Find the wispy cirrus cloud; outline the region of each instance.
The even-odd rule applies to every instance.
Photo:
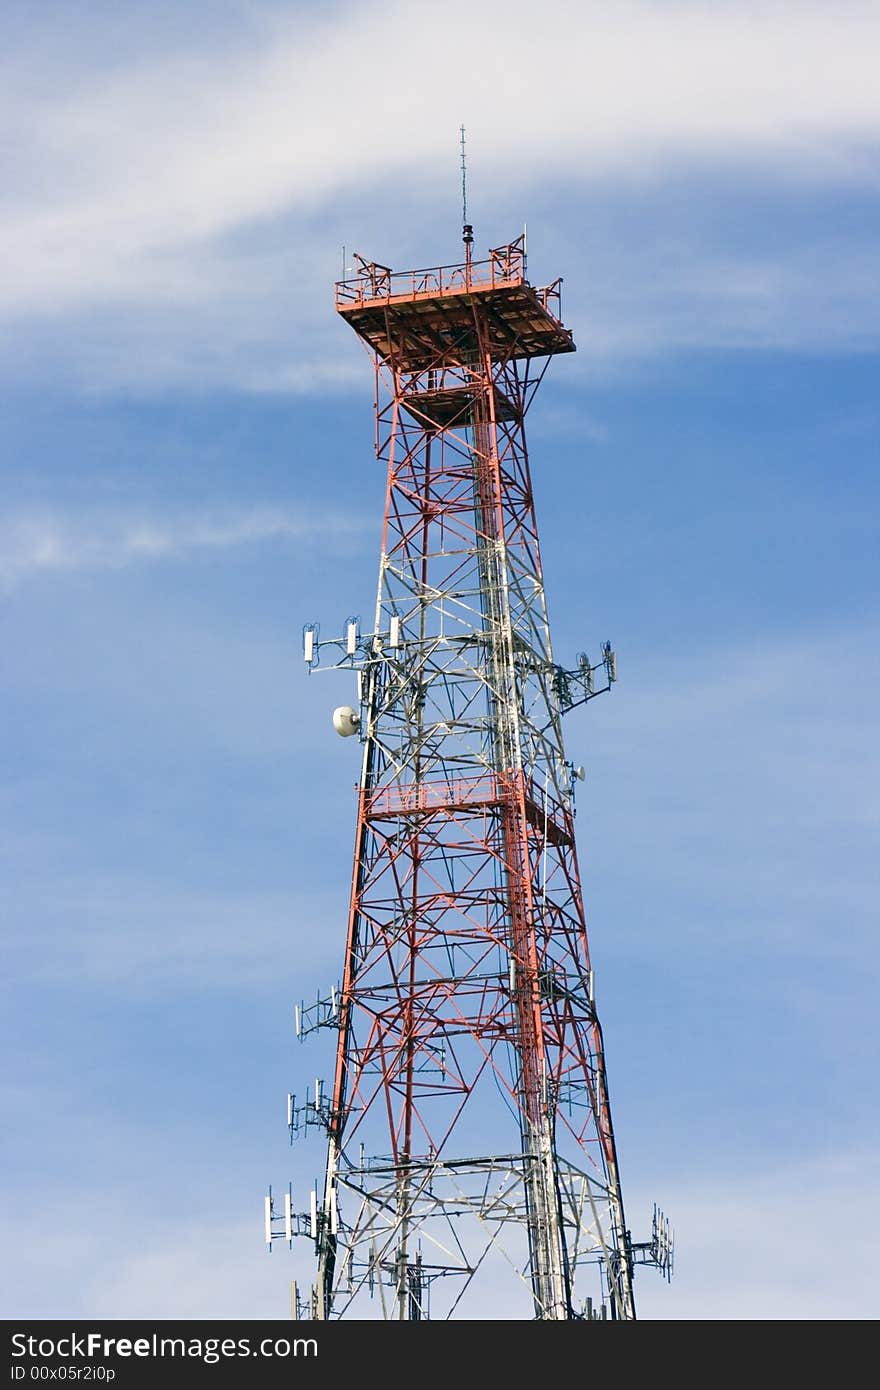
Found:
[[[356,519],[322,511],[319,521],[312,514],[268,506],[236,512],[195,513],[176,515],[123,514],[97,511],[84,515],[33,513],[9,516],[0,525],[0,588],[8,590],[33,577],[83,570],[120,569],[134,564],[171,559],[202,550],[216,550],[275,540],[325,543],[332,537],[357,533],[362,527]]]
[[[862,341],[878,331],[873,240],[844,225],[825,238],[804,224],[786,246],[731,247],[724,227],[707,238],[698,216],[726,176],[767,207],[804,186],[878,192],[880,104],[872,57],[880,46],[880,13],[866,0],[738,5],[675,0],[661,7],[639,0],[613,6],[552,0],[542,15],[547,47],[535,47],[533,13],[525,4],[450,5],[430,22],[459,46],[450,66],[447,43],[426,41],[427,7],[393,2],[308,13],[272,6],[225,15],[208,42],[171,24],[143,55],[138,25],[113,17],[122,38],[111,54],[66,51],[64,20],[20,32],[22,57],[8,55],[2,67],[11,140],[0,254],[15,270],[0,287],[0,320],[10,335],[0,361],[12,373],[50,359],[90,386],[216,383],[260,390],[328,390],[340,373],[328,291],[345,241],[392,259],[447,258],[457,236],[456,127],[463,118],[471,131],[472,191],[486,234],[563,196],[569,205],[544,231],[565,270],[587,251],[597,285],[617,284],[614,300],[592,314],[585,348],[600,357],[647,353],[698,343],[781,346]],[[625,193],[641,247],[631,266],[614,235],[596,255],[589,231]],[[676,183],[674,247],[656,245],[667,183]],[[84,332],[70,337],[55,326],[82,315]],[[101,25],[100,5],[78,19],[88,28]],[[448,229],[439,235],[438,210],[446,208]]]
[[[198,257],[176,267],[169,253],[296,207],[306,212],[403,173],[427,187],[448,164],[454,189],[454,152],[447,120],[466,115],[474,127],[477,177],[484,192],[545,178],[551,170],[582,181],[611,173],[628,183],[670,171],[684,161],[751,161],[806,180],[877,178],[867,147],[880,130],[880,102],[872,59],[880,40],[880,18],[874,4],[845,0],[832,9],[808,0],[795,6],[775,0],[749,6],[674,0],[661,8],[642,0],[617,5],[550,3],[543,18],[559,40],[545,56],[535,52],[531,9],[525,4],[472,6],[453,0],[442,17],[444,32],[467,35],[467,47],[451,70],[445,45],[426,43],[424,5],[373,4],[368,24],[361,6],[309,18],[266,14],[206,53],[170,34],[166,52],[73,76],[52,98],[29,99],[8,60],[7,93],[24,147],[15,152],[16,192],[6,220],[6,248],[19,250],[21,273],[5,283],[4,301],[51,309],[68,299],[130,292],[150,298],[161,285],[199,297]],[[385,96],[374,83],[378,69],[395,73]],[[423,100],[425,91],[442,93],[441,105]],[[519,99],[527,73],[531,100]],[[477,68],[491,80],[474,82]]]

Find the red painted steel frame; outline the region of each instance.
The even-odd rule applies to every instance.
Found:
[[[364,678],[366,733],[329,1133],[330,1149],[319,1254],[318,1316],[344,1315],[338,1266],[347,1249],[349,1289],[366,1227],[330,1228],[341,1181],[363,1194],[370,1185],[359,1143],[386,1156],[394,1177],[393,1256],[400,1317],[423,1315],[422,1273],[413,1274],[412,1240],[452,1210],[425,1206],[429,1172],[467,1162],[474,1130],[481,1135],[495,1087],[516,1119],[509,1134],[499,1131],[490,1153],[522,1155],[521,1223],[528,1237],[528,1274],[536,1318],[573,1318],[576,1231],[566,1205],[565,1164],[584,1170],[606,1204],[607,1220],[595,1243],[614,1317],[635,1316],[600,1026],[593,1005],[589,950],[575,843],[572,784],[563,748],[523,419],[544,370],[533,363],[575,346],[559,317],[559,282],[537,291],[526,280],[523,246],[517,241],[480,263],[400,274],[364,261],[358,280],[337,286],[337,307],[376,356],[376,451],[388,469],[376,633]],[[390,618],[401,623],[400,648],[389,647]]]

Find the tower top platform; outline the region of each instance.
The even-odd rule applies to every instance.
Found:
[[[358,275],[336,283],[336,309],[377,355],[410,372],[468,362],[488,345],[480,338],[486,333],[492,354],[504,359],[542,357],[576,350],[572,334],[561,322],[560,277],[547,287],[535,288],[526,279],[525,251],[522,236],[509,245],[491,250],[487,260],[401,272],[357,256]]]

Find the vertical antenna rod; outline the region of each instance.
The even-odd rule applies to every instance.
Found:
[[[466,277],[469,281],[472,255],[473,233],[473,228],[467,221],[467,177],[466,154],[466,131],[463,123],[460,127],[460,159],[461,177],[463,240],[465,252]]]
[[[467,224],[467,195],[466,172],[466,132],[464,124],[460,125],[460,146],[461,150],[460,157],[462,202],[462,222],[465,227]]]

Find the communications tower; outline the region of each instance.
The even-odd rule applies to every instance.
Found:
[[[266,1241],[304,1236],[315,1242],[315,1281],[294,1292],[294,1317],[416,1320],[434,1318],[634,1319],[633,1265],[649,1262],[671,1273],[672,1245],[667,1221],[655,1208],[651,1241],[634,1245],[626,1225],[575,843],[575,784],[584,773],[565,757],[563,714],[611,688],[617,660],[607,641],[595,663],[582,654],[572,670],[556,664],[551,647],[524,421],[550,358],[576,349],[561,317],[560,280],[538,289],[527,281],[525,236],[475,261],[466,223],[463,263],[401,274],[357,256],[357,274],[336,284],[336,308],[367,346],[376,367],[375,455],[388,469],[375,624],[368,632],[351,618],[339,639],[322,640],[317,624],[303,630],[307,666],[350,670],[357,679],[357,701],[334,711],[336,731],[362,741],[353,874],[343,966],[338,986],[297,1013],[297,1033],[330,1027],[337,1038],[334,1076],[287,1100],[291,1136],[314,1126],[326,1132],[326,1171],[304,1211],[287,1195],[266,1200]]]

